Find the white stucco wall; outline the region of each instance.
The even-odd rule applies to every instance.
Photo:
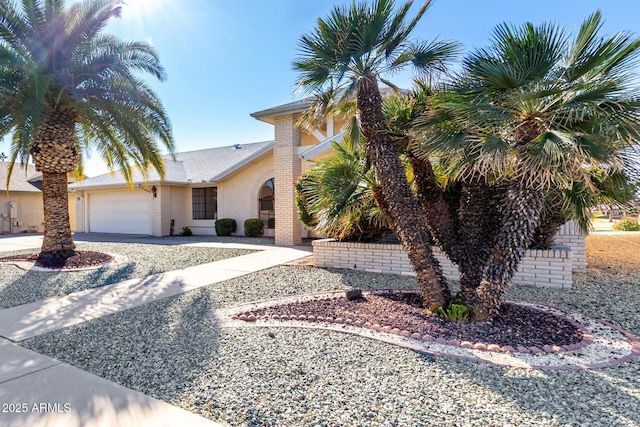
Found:
[[[7,194],[7,191],[0,191],[0,234],[9,233],[21,233],[26,231],[30,232],[34,231],[39,232],[44,232],[44,214],[42,197],[42,193],[18,193],[14,192]],[[75,195],[69,195],[69,206],[71,227],[72,231],[76,231],[76,199]],[[15,202],[17,210],[17,217],[12,219],[10,225],[10,202]]]
[[[170,216],[167,222],[170,224],[171,219],[175,219],[174,234],[178,236],[181,232],[183,227],[188,226],[193,226],[191,212],[191,189],[186,187],[176,186],[171,186],[170,195]],[[168,231],[165,235],[169,234]]]
[[[258,193],[263,184],[268,180],[274,177],[274,163],[273,154],[269,153],[241,169],[236,173],[222,181],[215,184],[204,183],[194,184],[188,187],[172,186],[170,190],[171,202],[170,214],[171,218],[166,222],[170,224],[170,219],[175,219],[174,231],[176,235],[182,231],[182,227],[187,226],[191,229],[194,235],[215,235],[215,220],[194,220],[192,212],[192,188],[216,187],[218,202],[218,218],[234,218],[237,223],[237,230],[236,235],[244,235],[244,220],[258,217]]]
[[[274,177],[274,161],[273,154],[269,153],[257,161],[243,168],[240,173],[235,174],[222,182],[218,184],[218,218],[232,218],[236,220],[237,224],[237,235],[244,235],[244,220],[251,218],[257,218],[259,214],[258,199],[259,192],[263,184],[268,180]],[[277,199],[278,194],[274,195]]]

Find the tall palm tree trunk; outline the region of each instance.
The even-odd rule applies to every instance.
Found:
[[[75,246],[72,238],[69,214],[67,173],[61,173],[43,172],[43,193],[44,215],[44,237],[41,252],[43,254],[49,254],[57,256],[66,257],[73,253]]]
[[[386,120],[382,112],[382,100],[375,77],[368,77],[362,83],[357,96],[357,104],[363,133],[366,139],[366,153],[376,173],[376,179],[379,184],[384,202],[379,204],[380,209],[390,221],[412,263],[422,295],[428,307],[446,306],[451,299],[450,291],[439,264],[433,255],[431,248],[431,237],[419,204],[413,195],[406,177],[405,170],[401,162],[399,148],[390,137]]]
[[[514,180],[508,187],[500,214],[501,218],[501,225],[495,242],[490,249],[490,261],[481,284],[477,291],[480,302],[474,312],[476,320],[487,320],[499,310],[501,299],[523,256],[525,251],[532,239],[542,211],[544,202],[544,191],[539,188],[527,185],[519,180]]]
[[[62,107],[55,107],[46,112],[44,119],[36,131],[30,150],[37,170],[43,173],[44,233],[44,238],[41,250],[41,255],[50,255],[60,257],[67,257],[74,254],[75,245],[72,239],[68,205],[68,192],[67,173],[75,170],[78,159],[78,153],[74,138],[74,133],[77,113],[71,109]]]

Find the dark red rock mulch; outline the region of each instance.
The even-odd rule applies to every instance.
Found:
[[[292,303],[255,310],[243,314],[252,314],[258,317],[268,317],[285,315],[339,318],[386,326],[423,335],[429,335],[435,338],[455,339],[463,341],[491,343],[516,348],[520,346],[528,347],[559,346],[575,344],[582,341],[584,333],[567,320],[550,313],[510,303],[504,303],[498,315],[490,322],[451,322],[425,312],[422,298],[418,293],[392,292],[365,295],[364,297],[350,301],[344,297],[321,299]]]
[[[55,269],[74,269],[92,267],[97,267],[113,260],[113,256],[104,253],[92,251],[76,251],[75,255],[68,257],[44,257],[37,254],[18,255],[3,257],[0,258],[0,262],[5,262],[28,261],[34,262],[36,266],[44,268]]]

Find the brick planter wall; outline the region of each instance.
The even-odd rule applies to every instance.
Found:
[[[333,239],[313,240],[314,256],[314,265],[321,267],[347,268],[374,272],[407,275],[414,275],[412,266],[402,246],[398,244],[388,244],[337,242]],[[572,269],[573,265],[572,250],[567,248],[556,248],[549,250],[527,250],[518,270],[512,281],[513,284],[568,289],[572,287]],[[443,271],[448,279],[459,280],[458,268],[442,254],[438,249],[434,247],[434,253],[441,264]]]
[[[574,221],[570,221],[562,226],[554,238],[554,242],[556,246],[569,248],[572,252],[572,260],[573,266],[572,271],[581,273],[586,271],[586,237],[585,235]]]

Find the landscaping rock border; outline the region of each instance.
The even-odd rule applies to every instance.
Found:
[[[541,348],[535,346],[514,348],[510,346],[500,346],[492,343],[451,340],[419,334],[385,325],[366,323],[339,318],[288,315],[261,317],[250,312],[254,310],[295,302],[300,302],[316,299],[344,297],[344,291],[247,303],[230,308],[215,311],[211,316],[223,327],[293,327],[330,330],[364,336],[410,349],[424,354],[502,366],[544,370],[567,370],[598,369],[620,365],[640,357],[640,340],[631,334],[606,321],[589,317],[575,311],[563,310],[551,306],[510,301],[510,303],[530,307],[551,313],[569,322],[583,333],[583,339],[579,343],[562,346],[548,345]],[[388,289],[364,293],[375,294],[392,291]],[[404,289],[397,292],[411,292]]]
[[[44,272],[58,273],[63,272],[72,272],[96,270],[100,269],[109,268],[122,264],[128,261],[127,257],[123,255],[104,252],[113,258],[110,261],[97,265],[73,268],[47,268],[35,265],[35,261],[27,260],[7,260],[2,262],[13,265],[25,271]]]

